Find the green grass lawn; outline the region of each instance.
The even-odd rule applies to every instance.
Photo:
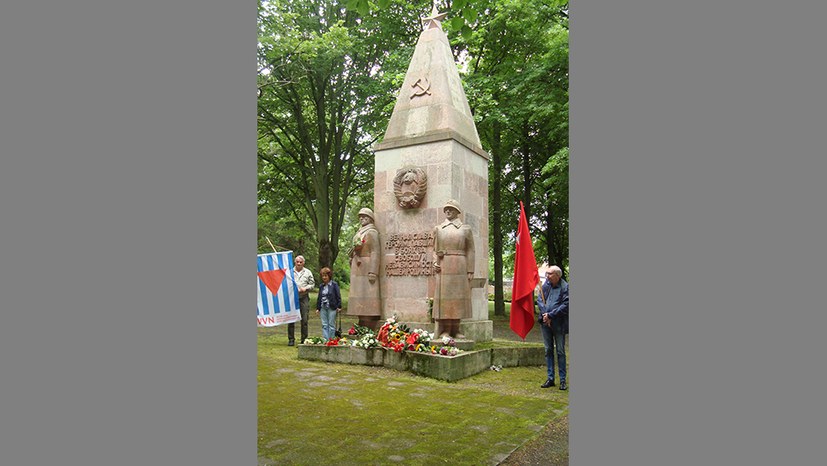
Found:
[[[358,366],[298,360],[295,347],[288,347],[286,337],[267,329],[258,329],[258,442],[259,464],[387,464],[397,462],[408,464],[496,464],[553,420],[568,412],[568,392],[543,390],[538,387],[544,377],[544,367],[506,368],[499,372],[487,371],[452,384],[379,367]]]
[[[499,372],[487,371],[453,383],[444,382],[384,368],[298,360],[296,347],[287,347],[286,326],[258,329],[258,465],[285,464],[342,464],[346,465],[401,464],[432,465],[442,464],[473,465],[497,464],[518,447],[538,436],[545,426],[568,415],[568,392],[540,389],[539,385],[545,378],[545,366],[506,368]],[[311,312],[310,335],[320,334],[320,320]],[[495,327],[507,323],[507,316],[495,318]]]

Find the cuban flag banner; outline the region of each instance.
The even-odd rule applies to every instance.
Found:
[[[257,255],[258,269],[257,318],[258,326],[270,327],[301,320],[298,289],[294,279],[292,264],[293,264],[292,251],[276,253],[262,254]]]

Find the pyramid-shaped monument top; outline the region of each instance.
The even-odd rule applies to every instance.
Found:
[[[488,159],[482,148],[479,138],[447,37],[441,26],[441,21],[447,16],[434,8],[429,17],[422,18],[424,29],[420,35],[384,137],[374,150],[381,150],[448,139],[453,139]]]

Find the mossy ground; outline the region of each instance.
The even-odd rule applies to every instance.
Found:
[[[545,366],[504,368],[500,371],[487,371],[453,383],[449,383],[384,368],[298,360],[296,347],[287,347],[286,326],[258,329],[258,445],[259,465],[284,464],[406,464],[429,465],[435,464],[474,465],[499,464],[521,445],[532,445],[552,425],[560,424],[568,416],[568,392],[540,389],[539,385],[545,378]],[[320,320],[311,313],[310,336],[320,334]]]

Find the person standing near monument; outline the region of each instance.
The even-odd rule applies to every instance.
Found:
[[[446,335],[460,339],[465,337],[460,332],[460,321],[471,317],[471,295],[470,290],[475,268],[475,249],[473,235],[470,227],[459,219],[461,209],[458,202],[452,199],[446,202],[443,209],[446,220],[434,227],[434,268],[436,283],[433,307],[433,316],[437,323],[437,335],[442,336]]]
[[[299,297],[301,321],[300,326],[301,338],[300,342],[303,343],[308,337],[309,305],[309,292],[314,288],[315,284],[314,278],[312,272],[304,267],[305,263],[305,256],[299,255],[294,260],[294,268],[293,270],[295,283],[298,289]],[[288,323],[288,346],[295,346],[295,323]]]
[[[335,325],[337,312],[341,311],[342,302],[339,285],[332,279],[332,272],[330,268],[324,267],[320,272],[322,283],[319,289],[316,306],[316,312],[320,315],[322,326],[322,335],[325,340],[331,340],[335,335],[336,330]]]
[[[553,265],[546,270],[546,281],[541,288],[541,292],[536,301],[540,313],[538,317],[543,337],[547,370],[547,381],[541,385],[541,388],[548,388],[555,385],[555,375],[554,366],[556,353],[560,384],[560,390],[567,390],[565,342],[569,324],[569,299],[568,284],[562,277],[562,271],[557,265]]]
[[[380,288],[378,278],[378,274],[380,262],[379,250],[380,246],[378,231],[374,224],[374,212],[368,208],[363,208],[359,211],[358,216],[361,227],[353,237],[352,246],[348,253],[350,260],[350,291],[346,315],[359,317],[359,325],[376,331],[381,314]]]

